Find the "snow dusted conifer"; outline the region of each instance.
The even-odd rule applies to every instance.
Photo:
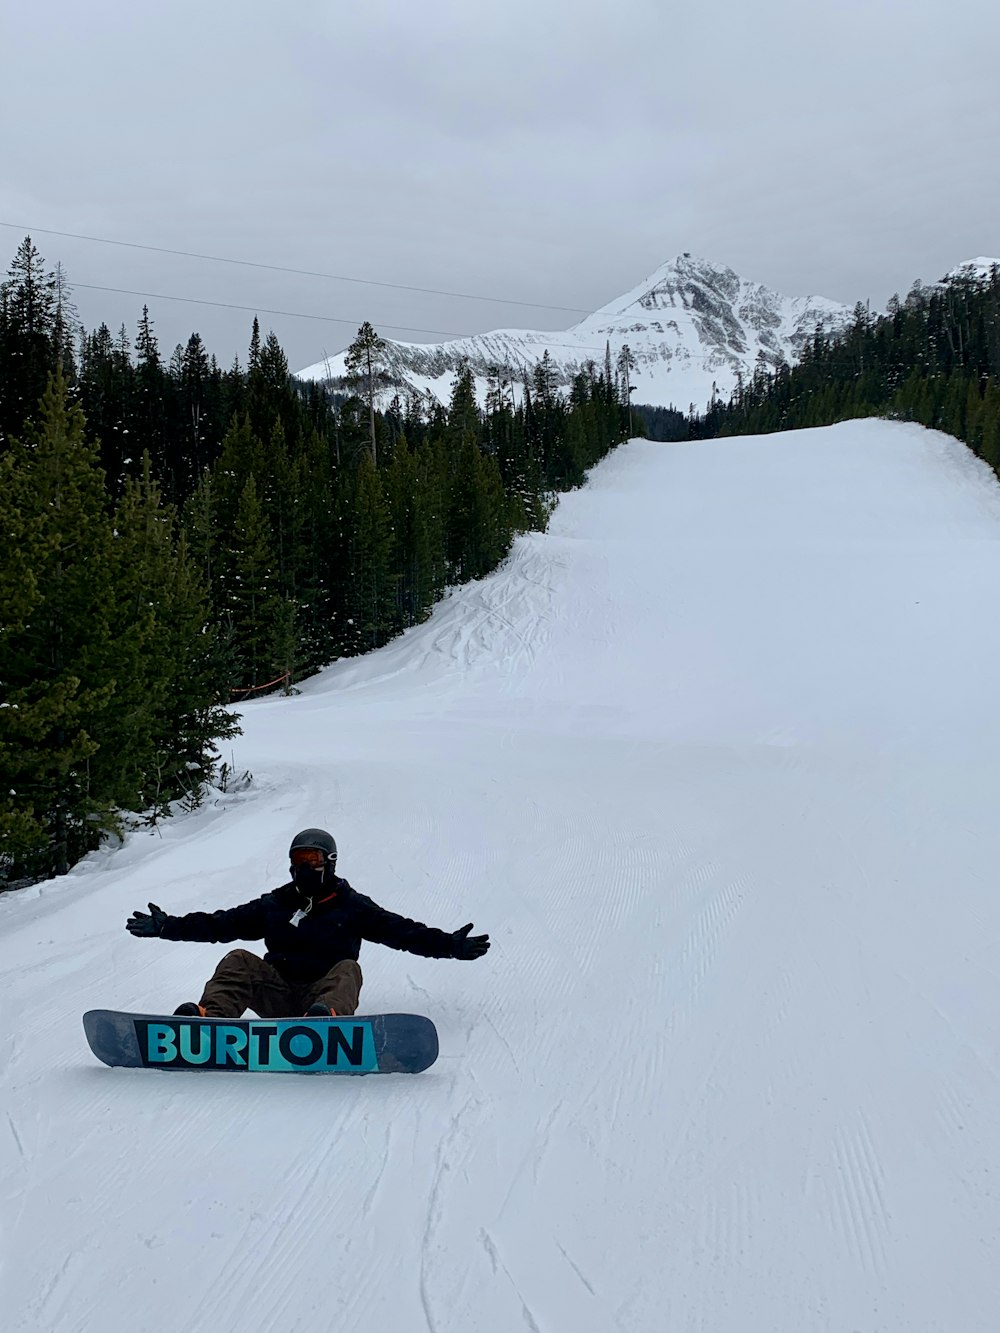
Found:
[[[244,671],[243,687],[255,688],[267,683],[274,675],[275,660],[273,642],[280,600],[277,590],[276,562],[271,528],[260,500],[255,479],[251,473],[243,487],[228,545],[227,611],[231,617]]]
[[[117,644],[116,603],[111,527],[105,511],[105,490],[95,447],[85,441],[83,412],[68,402],[66,381],[57,373],[42,398],[39,424],[29,429],[23,442],[15,439],[3,459],[0,480],[0,521],[7,538],[0,553],[0,589],[21,579],[16,618],[6,625],[3,637],[3,703],[0,718],[0,872],[64,872],[110,821],[115,792],[101,789],[90,768],[105,738],[112,752],[118,739],[111,713],[121,665]]]
[[[49,377],[60,365],[63,348],[57,336],[59,294],[56,274],[46,270],[44,260],[27,235],[16,252],[6,279],[0,286],[0,437],[17,433],[37,411]]]
[[[365,321],[360,328],[346,355],[345,368],[349,377],[361,390],[368,408],[369,420],[369,443],[372,461],[377,465],[377,450],[375,420],[375,390],[377,378],[384,369],[386,344],[377,334],[370,322]]]

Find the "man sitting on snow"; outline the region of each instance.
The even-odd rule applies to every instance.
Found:
[[[232,950],[223,957],[205,987],[200,1001],[180,1004],[174,1014],[238,1019],[247,1008],[266,1019],[295,1016],[349,1016],[356,1012],[363,977],[358,961],[362,939],[425,957],[477,959],[491,947],[488,935],[471,936],[472,923],[449,933],[385,910],[335,874],[337,850],[333,836],[321,829],[306,829],[295,836],[289,849],[291,882],[253,901],[225,910],[170,916],[151,902],[148,913],[134,911],[125,926],[134,936],[217,943],[263,939],[268,950],[263,959],[245,949]]]

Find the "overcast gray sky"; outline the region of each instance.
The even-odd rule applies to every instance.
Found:
[[[597,309],[683,249],[705,256],[790,295],[816,294],[876,304],[975,255],[1000,255],[999,93],[1000,5],[994,0],[511,0],[487,6],[474,0],[208,0],[147,4],[132,0],[0,0],[0,223],[0,272],[29,228],[45,259],[65,264],[84,325],[134,328],[146,298],[165,354],[197,328],[223,364],[245,355],[253,309],[276,332],[295,370],[343,347],[366,317],[387,335],[421,342],[498,327],[564,328],[580,317],[551,307]],[[541,303],[546,309],[402,291],[160,254],[45,234],[41,228],[403,285]],[[252,307],[250,312],[179,303],[167,295]],[[86,289],[85,284],[154,293],[147,298]]]

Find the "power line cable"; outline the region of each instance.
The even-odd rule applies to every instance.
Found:
[[[149,299],[174,301],[253,313],[260,313],[326,322],[342,323],[357,327],[365,321],[300,312],[296,312],[224,302],[200,298],[191,298],[161,293],[154,293],[87,283],[70,282],[70,289],[95,290],[142,297]],[[475,336],[444,331],[386,324],[379,327],[396,329],[403,332],[430,333],[452,339]]]
[[[223,257],[213,256],[43,228],[30,228],[0,220],[0,226],[24,231],[28,235],[34,232],[143,250],[306,276],[317,277],[406,291],[448,296],[460,299],[505,302],[528,307],[591,315],[595,312],[580,309],[480,296],[345,277]],[[136,296],[146,299],[165,300],[225,309],[342,324],[357,327],[365,321],[360,320],[231,303],[94,284],[71,282],[69,287]],[[403,332],[429,334],[451,340],[492,337],[497,331],[477,334],[381,323],[379,327]],[[601,353],[606,350],[603,346],[574,343],[568,344],[545,338],[540,343],[541,348],[555,347],[577,352],[595,351]],[[687,360],[707,364],[715,360],[712,355],[688,356]],[[545,333],[537,329],[523,332]]]
[[[0,226],[21,231],[28,235],[36,233],[151,252],[290,274],[416,293],[444,296],[454,299],[483,301],[585,315],[593,313],[583,309],[523,301],[515,299],[456,292],[332,274],[222,256],[211,255],[109,238],[67,232],[49,228],[31,227],[0,221]]]
[[[204,298],[194,298],[93,284],[72,282],[69,289],[91,290],[130,295],[152,300],[166,300],[258,314],[266,314],[324,322],[342,323],[357,327],[365,321],[360,320],[215,301]],[[496,330],[485,333],[460,333],[408,326],[400,326],[380,323],[379,328],[414,333],[428,333],[451,340],[470,339],[486,339],[495,336]],[[606,349],[604,345],[568,344],[544,337],[544,331],[524,330],[541,336],[538,343],[539,349],[560,348],[576,352],[594,351],[603,354]],[[715,359],[711,356],[689,356],[685,360],[709,363]],[[324,357],[327,362],[334,358]]]

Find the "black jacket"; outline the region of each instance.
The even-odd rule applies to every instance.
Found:
[[[167,917],[161,937],[172,940],[219,943],[263,939],[268,949],[265,958],[289,983],[302,984],[317,980],[341,960],[358,960],[362,939],[426,957],[455,957],[452,934],[383,909],[369,898],[353,890],[347,881],[336,876],[331,883],[332,899],[316,904],[294,924],[292,918],[301,911],[302,901],[291,882],[255,900],[230,909]]]

